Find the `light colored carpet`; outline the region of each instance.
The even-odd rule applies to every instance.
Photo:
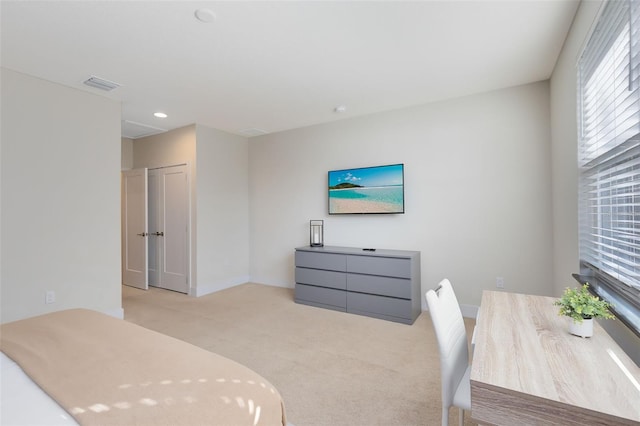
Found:
[[[323,425],[440,425],[441,406],[439,362],[437,344],[429,315],[424,311],[413,325],[408,325],[296,304],[291,289],[249,283],[197,298],[155,288],[145,291],[123,286],[123,305],[126,320],[191,343],[239,362],[255,370],[278,388],[285,401],[288,421],[297,426]],[[459,411],[454,408],[450,410],[450,424],[457,424]],[[474,322],[466,319],[467,332],[470,337]],[[465,424],[473,424],[466,417]]]

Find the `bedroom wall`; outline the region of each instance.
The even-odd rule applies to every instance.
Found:
[[[133,168],[133,140],[128,138],[121,138],[121,170],[129,170]]]
[[[1,109],[2,172],[1,185],[2,216],[1,221],[2,268],[1,273],[1,322],[6,322],[62,309],[80,307],[92,309],[122,317],[120,266],[120,104],[106,98],[52,83],[2,68],[1,73],[2,100]],[[45,291],[55,291],[56,303],[45,304]]]
[[[196,190],[198,227],[197,240],[198,296],[220,290],[249,281],[249,207],[248,184],[248,142],[246,138],[201,125],[196,125],[198,184]]]
[[[598,1],[583,1],[579,8],[564,46],[550,80],[551,112],[552,182],[553,210],[554,296],[559,296],[565,288],[578,285],[570,275],[578,271],[579,265],[578,230],[578,195],[577,139],[576,108],[577,62],[602,3]],[[640,339],[620,321],[601,321],[599,322],[627,353],[640,365]]]
[[[600,7],[601,1],[587,1],[581,3],[550,79],[551,109],[551,138],[553,217],[553,243],[554,259],[553,270],[555,287],[554,295],[559,296],[566,287],[571,287],[576,283],[570,275],[578,271],[578,156],[577,109],[576,98],[577,70],[576,65],[583,46]]]
[[[548,81],[437,103],[252,138],[249,142],[250,173],[251,281],[287,287],[294,286],[294,247],[308,245],[308,220],[319,219],[325,220],[325,245],[421,250],[423,293],[445,277],[452,280],[461,304],[479,306],[482,289],[496,289],[496,277],[503,277],[508,291],[547,295],[553,293],[552,270],[552,246],[549,91]],[[387,164],[405,163],[406,215],[328,216],[327,211],[327,170]]]
[[[578,214],[577,119],[577,61],[600,6],[601,1],[587,1],[581,3],[550,80],[552,171],[552,177],[554,253],[554,295],[559,296],[565,287],[576,284],[571,275],[579,271],[578,235]]]
[[[152,136],[144,137],[133,140],[133,168],[143,168],[141,167],[153,168],[188,163],[195,163],[196,148],[195,143],[196,139],[195,129],[195,125],[190,125],[184,127]]]

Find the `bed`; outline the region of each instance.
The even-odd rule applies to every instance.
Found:
[[[284,403],[278,391],[268,381],[252,370],[236,362],[190,344],[107,315],[84,309],[72,309],[3,324],[0,329],[2,393],[1,424],[152,425],[287,425]]]

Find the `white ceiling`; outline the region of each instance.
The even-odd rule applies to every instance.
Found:
[[[197,123],[241,135],[245,129],[260,129],[269,133],[539,81],[549,78],[580,1],[576,0],[428,1],[417,2],[393,1],[226,1],[1,1],[1,65],[12,70],[122,101],[122,120],[168,130]],[[93,75],[122,84],[110,93],[88,87],[81,83]],[[217,17],[211,24],[198,21],[193,14],[198,8],[209,8]],[[169,114],[167,119],[154,118],[155,110]],[[341,114],[334,112],[337,105],[346,105],[347,111]]]

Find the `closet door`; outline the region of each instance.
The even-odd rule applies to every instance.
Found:
[[[149,283],[152,285],[188,294],[188,178],[186,165],[149,170]]]
[[[148,251],[147,196],[147,168],[122,172],[122,247],[123,257],[122,276],[123,284],[143,289],[148,289],[147,258]]]
[[[161,248],[158,244],[159,240],[156,234],[161,229],[161,225],[158,220],[158,211],[161,210],[160,204],[159,187],[158,181],[161,176],[158,169],[148,171],[148,196],[149,210],[148,227],[149,231],[148,254],[148,265],[149,285],[157,287],[160,287],[160,276],[159,272],[160,256],[159,251]]]

